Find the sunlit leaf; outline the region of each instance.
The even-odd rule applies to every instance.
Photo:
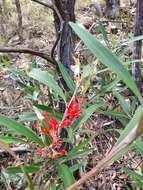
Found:
[[[39,69],[32,69],[30,73],[29,72],[29,76],[36,80],[37,80],[42,83],[46,85],[56,93],[62,98],[65,100],[66,99],[62,89],[61,89],[57,83],[54,79],[54,78],[51,74],[46,71],[42,71]]]
[[[70,22],[70,25],[76,34],[82,39],[86,46],[90,49],[93,54],[95,54],[98,59],[105,65],[110,68],[112,72],[115,72],[118,76],[120,80],[124,80],[123,81],[132,91],[139,99],[142,103],[143,101],[143,100],[139,90],[136,85],[131,76],[127,70],[123,65],[116,55],[113,54],[109,49],[105,47],[92,35],[84,29],[77,24],[73,23]]]

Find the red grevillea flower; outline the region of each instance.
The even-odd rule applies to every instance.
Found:
[[[48,134],[52,141],[56,141],[58,140],[54,138],[58,138],[59,134],[58,136],[59,127],[60,127],[56,119],[51,116],[47,113],[45,113],[43,114],[44,118],[40,123],[40,133],[43,134]]]
[[[74,100],[70,105],[68,110],[67,115],[70,119],[79,118],[81,115],[82,111],[80,107],[80,103],[79,105],[78,101]]]
[[[51,158],[52,159],[60,156],[67,155],[67,151],[64,149],[62,149],[58,151],[55,151],[47,156],[49,157],[47,158]]]
[[[50,119],[48,123],[49,127],[55,129],[53,130],[57,130],[59,128],[59,124],[57,123],[56,119]]]
[[[84,99],[76,98],[75,98],[68,107],[67,114],[64,120],[59,124],[56,119],[57,118],[54,118],[50,115],[48,113],[44,113],[43,115],[44,119],[43,119],[38,127],[40,127],[40,133],[49,135],[52,141],[52,144],[41,149],[39,148],[38,147],[37,152],[41,158],[42,156],[43,158],[47,156],[47,157],[52,159],[57,157],[60,156],[68,154],[66,153],[68,152],[64,149],[60,149],[62,142],[63,141],[59,140],[59,135],[61,128],[65,127],[69,127],[72,126],[73,120],[74,119],[78,118],[81,116],[82,110],[80,106],[80,105],[85,103]]]
[[[70,119],[66,119],[61,122],[61,127],[70,127],[72,125],[72,121]]]

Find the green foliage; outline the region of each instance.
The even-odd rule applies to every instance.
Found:
[[[63,78],[67,85],[69,89],[73,92],[74,92],[75,88],[75,84],[71,77],[70,76],[67,70],[63,65],[64,64],[62,64],[59,62],[58,61],[59,68]]]
[[[117,56],[112,53],[109,49],[105,47],[100,43],[99,43],[97,39],[84,29],[78,25],[73,23],[70,23],[70,25],[76,34],[82,39],[85,44],[89,49],[101,62],[111,69],[111,71],[116,73],[121,81],[122,79],[123,81],[132,91],[139,99],[142,103],[142,97],[139,90],[136,85],[131,76],[127,70],[123,65],[119,59],[118,60]]]
[[[129,175],[133,181],[133,185],[132,183],[133,188],[137,187],[143,189],[143,171],[141,171],[141,174],[138,173],[128,168],[123,168],[123,171]],[[143,169],[143,164],[142,167]]]
[[[56,93],[64,100],[66,100],[65,94],[63,92],[63,90],[62,90],[54,79],[54,77],[49,73],[45,71],[41,71],[40,69],[32,69],[32,70],[29,74],[30,77],[34,78],[34,79],[39,81],[40,82],[41,82],[46,85]]]
[[[73,183],[75,180],[73,174],[70,169],[66,164],[61,164],[58,168],[60,178],[61,178],[64,184],[65,189],[66,188],[73,184]]]
[[[8,167],[5,171],[6,173],[11,174],[23,173],[23,169],[22,171],[21,167],[17,166],[15,167]],[[26,173],[35,173],[39,171],[41,169],[37,166],[35,166],[29,165],[31,166],[25,165],[23,167]]]
[[[31,101],[33,108],[32,112],[27,112],[17,116],[18,121],[9,118],[1,114],[0,115],[0,124],[10,130],[5,133],[3,129],[1,132],[0,141],[9,144],[24,144],[29,143],[34,161],[42,160],[40,165],[36,164],[28,165],[26,162],[24,165],[8,167],[5,171],[8,175],[15,175],[19,174],[25,175],[27,180],[29,189],[35,189],[32,179],[32,175],[42,171],[43,176],[48,178],[48,189],[53,190],[67,188],[75,182],[74,172],[81,169],[86,166],[86,161],[82,160],[97,149],[96,147],[92,147],[90,143],[92,139],[88,134],[83,135],[85,130],[82,129],[82,125],[86,123],[94,114],[103,115],[108,117],[115,118],[126,128],[122,129],[115,129],[120,135],[115,145],[115,149],[119,144],[124,145],[121,151],[108,160],[110,161],[117,160],[119,155],[118,154],[122,155],[131,147],[136,148],[142,155],[143,151],[143,144],[141,138],[137,139],[137,136],[134,140],[134,143],[130,146],[132,142],[128,144],[128,139],[126,139],[130,133],[138,124],[143,113],[143,108],[140,106],[136,111],[136,103],[138,100],[142,103],[142,97],[125,64],[122,63],[119,58],[108,49],[109,43],[110,41],[106,30],[101,20],[99,23],[99,29],[102,34],[106,47],[96,40],[96,38],[76,24],[70,23],[72,28],[85,44],[97,58],[96,63],[91,63],[81,66],[81,72],[76,80],[74,81],[62,63],[58,62],[60,72],[68,89],[62,89],[59,83],[59,76],[55,75],[56,71],[54,70],[43,71],[38,68],[37,62],[33,62],[29,74],[13,71],[11,76],[19,86],[28,96],[27,96]],[[58,111],[56,103],[62,99],[68,108],[66,101],[79,96],[83,96],[90,100],[82,106],[83,111],[80,118],[73,119],[73,126],[65,128],[67,135],[63,140],[62,145],[55,149],[49,148],[49,147],[53,142],[49,135],[38,133],[36,128],[35,132],[26,125],[27,123],[34,124],[34,122],[41,121],[44,113],[46,112],[55,119],[59,124],[64,118],[64,114]],[[49,153],[53,155],[60,152],[62,146],[66,146],[68,144],[72,148],[66,153],[57,157],[45,157],[47,159],[39,158],[35,150],[38,147],[48,149],[47,155]],[[134,181],[134,186],[142,188],[142,176],[131,170],[126,168],[124,171],[129,174]],[[41,83],[48,87],[47,93],[48,103],[45,103],[39,98],[42,93],[40,86]],[[115,100],[115,106],[111,109],[107,110],[107,104],[106,99],[107,91]],[[131,90],[135,96],[131,96],[129,104],[121,93],[128,88]],[[115,45],[113,48],[120,51],[117,54],[123,54],[120,49],[125,44],[120,44],[119,49]],[[92,77],[96,74],[96,85],[92,84]],[[75,92],[77,79],[81,85]],[[142,37],[138,37],[127,43],[142,39]],[[61,140],[63,130],[60,129],[59,139]],[[121,86],[121,91],[117,87],[120,81]],[[76,134],[80,135],[80,139],[76,139]],[[93,91],[91,96],[86,92]],[[71,167],[69,162],[74,163]],[[120,106],[120,110],[115,109]],[[97,84],[97,88],[93,89]],[[125,82],[123,85],[121,81]]]
[[[36,134],[37,133],[35,133],[29,128],[28,128],[12,119],[9,118],[1,114],[0,115],[0,125],[2,125],[8,128],[13,130],[16,134],[24,136],[40,145],[40,146],[44,146],[43,142],[42,142]]]

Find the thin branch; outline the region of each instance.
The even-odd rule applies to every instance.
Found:
[[[50,59],[46,53],[36,51],[26,48],[21,49],[15,48],[0,47],[0,52],[5,53],[20,53],[29,54],[41,57],[42,58],[53,64],[54,62],[53,63],[52,59]]]
[[[55,50],[56,48],[60,39],[61,35],[61,33],[58,33],[57,39],[56,40],[52,48],[51,53],[51,57],[54,63],[55,61],[56,63],[55,54],[54,56]]]
[[[30,0],[44,6],[52,10],[53,12],[54,10],[54,8],[52,4],[50,4],[37,0]]]

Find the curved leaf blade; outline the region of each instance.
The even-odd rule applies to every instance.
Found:
[[[62,63],[58,62],[59,68],[63,78],[69,89],[74,92],[76,86],[74,82],[70,76],[67,70]]]
[[[136,85],[131,76],[127,70],[122,64],[120,60],[118,59],[116,55],[115,55],[107,48],[102,45],[94,36],[78,25],[70,22],[70,25],[74,31],[81,39],[85,44],[98,59],[112,71],[116,73],[121,80],[130,88],[135,95],[139,98],[140,102],[143,102],[143,100],[139,90]]]
[[[66,188],[73,184],[75,181],[74,177],[69,167],[65,164],[60,164],[62,165],[59,165],[58,169],[59,175],[63,182],[65,187]]]
[[[36,133],[34,133],[31,129],[26,127],[20,123],[16,122],[16,121],[5,116],[1,114],[0,115],[0,125],[2,125],[12,130],[17,134],[27,137],[29,139],[30,139],[35,142],[41,146],[44,146],[44,143],[39,138]]]
[[[8,136],[4,136],[0,135],[0,141],[10,144],[15,143],[13,144],[22,143],[27,143],[27,142],[19,138]]]
[[[12,174],[23,173],[23,172],[20,166],[15,166],[13,167],[9,167],[5,169],[5,172],[9,174]],[[26,173],[35,173],[39,171],[41,169],[37,166],[31,165],[32,166],[28,165],[24,165],[23,168],[24,168]]]
[[[75,131],[89,119],[93,113],[103,105],[103,103],[99,103],[99,104],[92,105],[87,108],[84,113],[82,117],[81,117],[73,130]]]
[[[32,69],[30,73],[29,74],[30,77],[41,82],[46,85],[59,95],[64,101],[66,98],[63,92],[63,90],[62,90],[54,79],[52,75],[45,71],[41,71],[40,69]]]

